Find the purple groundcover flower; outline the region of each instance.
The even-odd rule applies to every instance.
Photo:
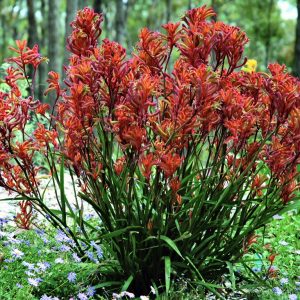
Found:
[[[41,300],[52,300],[52,297],[50,296],[48,296],[44,294],[40,299]]]
[[[88,296],[87,295],[83,293],[79,293],[77,296],[79,300],[88,300]]]
[[[40,236],[43,236],[45,233],[45,231],[40,229],[35,229],[36,234]]]
[[[72,256],[75,262],[81,262],[81,258],[75,253],[73,253]]]
[[[34,264],[26,262],[27,261],[23,261],[22,264],[22,265],[26,267],[30,270],[34,270],[35,267]]]
[[[95,247],[95,249],[97,253],[98,258],[101,258],[99,259],[103,258],[103,252],[100,246],[93,241],[92,240],[91,245],[94,249]]]
[[[93,252],[89,251],[86,251],[85,253],[90,260],[96,263],[100,262],[94,257],[94,256]]]
[[[297,300],[298,298],[296,294],[290,294],[289,296],[289,300]]]
[[[61,258],[59,257],[55,259],[55,263],[56,263],[59,264],[57,263],[63,264],[64,262],[65,261]]]
[[[59,298],[55,297],[48,296],[45,294],[39,299],[42,300],[59,300]]]
[[[59,247],[59,251],[63,252],[67,252],[71,250],[72,249],[68,246],[66,245],[62,245]]]
[[[288,278],[281,278],[280,281],[281,285],[284,285],[288,283],[289,282]]]
[[[285,218],[284,217],[278,214],[275,214],[273,217],[273,219],[277,220],[281,220]]]
[[[61,230],[58,230],[56,235],[55,238],[57,241],[63,243],[63,242],[71,244],[75,242],[69,237]]]
[[[0,227],[9,222],[7,221],[9,220],[2,218],[0,218]]]
[[[69,273],[67,279],[68,277],[69,282],[74,283],[76,280],[76,273],[75,272],[71,272]]]
[[[283,292],[280,287],[275,287],[272,289],[275,294],[278,295],[282,295],[283,293]]]
[[[40,278],[28,278],[28,283],[33,286],[37,287],[38,286],[41,281],[42,283],[42,279]]]
[[[24,272],[26,273],[25,274],[30,277],[35,276],[35,273],[32,272],[28,270]],[[34,271],[35,271],[35,270],[34,269]]]
[[[36,264],[38,265],[36,266],[38,266],[40,270],[44,272],[45,271],[49,268],[50,268],[51,264],[50,266],[50,263],[46,262],[40,262]]]
[[[11,252],[12,256],[18,259],[19,258],[23,257],[24,255],[24,253],[18,249],[13,249]]]
[[[94,296],[96,292],[95,287],[91,286],[90,285],[87,289],[86,293],[89,297],[93,297]]]

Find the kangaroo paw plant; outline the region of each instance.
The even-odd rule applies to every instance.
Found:
[[[64,87],[60,86],[59,73],[50,72],[48,92],[55,92],[57,96],[51,115],[46,113],[48,107],[34,98],[34,77],[30,81],[25,70],[31,66],[35,72],[45,58],[41,57],[36,45],[32,50],[19,40],[14,50],[17,56],[9,59],[11,63],[3,82],[8,86],[0,95],[0,185],[27,200],[53,224],[74,240],[74,248],[83,256],[92,239],[103,246],[104,257],[112,258],[111,273],[106,279],[112,284],[125,283],[122,287],[138,294],[149,293],[151,286],[164,287],[168,293],[171,279],[183,275],[211,289],[215,286],[206,282],[217,279],[228,270],[228,263],[239,260],[250,246],[254,231],[263,226],[276,214],[298,205],[298,173],[296,167],[300,160],[300,115],[299,80],[288,74],[285,67],[275,63],[269,66],[269,73],[241,70],[247,60],[242,54],[248,38],[240,28],[209,20],[215,15],[213,10],[204,6],[187,11],[181,21],[162,25],[162,33],[142,29],[135,49],[131,55],[118,43],[105,39],[100,41],[102,16],[87,8],[80,10],[71,25],[73,30],[68,40],[67,49],[70,53],[69,65],[65,67]],[[37,153],[42,153],[49,167],[59,209],[50,208],[39,180],[45,175],[33,159]],[[73,200],[66,195],[64,187],[64,175],[67,170],[72,176],[76,194]],[[84,203],[91,205],[100,221],[96,227],[83,218]],[[21,96],[17,81],[26,79],[32,90],[31,97]],[[35,132],[30,136],[26,131],[26,125],[32,117],[37,120]]]

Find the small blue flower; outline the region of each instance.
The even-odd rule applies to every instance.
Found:
[[[87,295],[83,293],[80,293],[77,295],[78,299],[83,300],[88,300],[88,296]]]
[[[289,282],[288,278],[281,278],[280,281],[281,285],[284,285],[288,283]]]
[[[91,286],[90,285],[87,289],[87,290],[86,294],[90,297],[93,297],[94,296],[96,292],[95,287]]]
[[[77,276],[75,272],[71,272],[69,273],[67,279],[68,277],[69,282],[74,283],[76,280],[76,276]]]
[[[33,286],[37,287],[42,280],[41,278],[28,278],[28,283]]]
[[[34,264],[26,262],[27,261],[23,261],[22,264],[22,265],[26,267],[30,270],[33,270],[35,266],[34,265]]]
[[[282,295],[283,294],[283,290],[282,292],[281,288],[277,287],[275,287],[272,289],[275,294],[278,295]]]
[[[26,271],[25,272],[26,275],[32,277],[30,276],[34,276],[36,275],[32,272],[28,270]],[[35,269],[34,271],[36,271]]]
[[[49,240],[47,238],[43,237],[42,238],[42,242],[43,240],[44,244],[48,244],[49,242]]]
[[[92,261],[96,263],[100,262],[94,257],[94,256],[93,252],[89,251],[87,251],[85,252],[88,258]]]
[[[0,226],[1,228],[4,224],[8,223],[8,220],[4,219],[5,218],[0,218]]]
[[[37,265],[38,266],[40,270],[44,272],[45,271],[51,266],[50,263],[46,262],[41,262],[37,263]]]
[[[67,243],[71,241],[73,241],[61,230],[57,230],[57,235],[56,233],[55,239],[59,242],[67,242]]]
[[[40,229],[35,229],[36,234],[40,236],[43,236],[45,233],[45,231]]]
[[[59,249],[59,251],[63,252],[67,252],[71,250],[71,248],[69,246],[65,245],[61,245]]]
[[[297,300],[298,298],[296,294],[290,294],[289,296],[289,300]]]
[[[58,263],[63,264],[64,262],[65,261],[61,258],[59,257],[55,259],[55,263],[60,264]]]
[[[21,251],[17,249],[13,249],[11,253],[13,257],[17,258],[18,259],[24,256],[24,253]]]
[[[81,258],[75,253],[73,253],[72,256],[75,262],[81,262]]]
[[[52,297],[50,296],[48,296],[44,294],[40,299],[41,300],[52,300]]]
[[[254,267],[253,266],[252,271],[256,273],[261,272],[261,267]]]
[[[85,243],[81,241],[81,245],[84,249],[85,248],[87,247],[86,243]]]
[[[17,282],[16,287],[21,288],[23,288],[23,284],[22,286],[19,282],[18,284]]]
[[[94,214],[89,214],[85,215],[85,220],[87,221],[94,217]]]

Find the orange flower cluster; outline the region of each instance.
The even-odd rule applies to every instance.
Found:
[[[244,72],[239,69],[247,62],[242,57],[245,44],[249,41],[246,34],[237,27],[207,20],[216,13],[211,9],[204,6],[187,11],[181,22],[163,25],[164,33],[142,29],[135,52],[128,59],[125,49],[118,43],[105,39],[98,45],[103,17],[87,7],[78,13],[75,21],[71,23],[73,31],[68,40],[67,48],[71,53],[70,62],[66,69],[66,90],[61,90],[58,73],[50,73],[48,92],[54,90],[60,98],[56,108],[57,115],[55,119],[64,136],[62,151],[78,174],[93,174],[93,179],[102,180],[100,176],[108,170],[120,175],[127,164],[136,164],[148,182],[156,174],[162,174],[171,189],[177,192],[180,186],[180,177],[175,189],[173,180],[180,167],[187,164],[186,160],[191,150],[209,142],[215,148],[215,162],[225,158],[225,164],[231,175],[244,172],[254,161],[253,170],[254,174],[259,160],[266,163],[275,179],[274,184],[282,187],[282,196],[284,203],[291,200],[298,185],[295,180],[297,173],[296,166],[299,162],[300,132],[300,115],[299,80],[286,73],[285,67],[275,64],[269,66],[270,74],[254,72]],[[18,69],[8,68],[6,82],[12,91],[0,94],[0,126],[1,142],[0,149],[1,179],[2,186],[8,169],[14,169],[10,164],[11,157],[18,157],[29,167],[33,152],[50,144],[57,146],[57,133],[39,125],[32,140],[23,145],[12,146],[9,141],[15,129],[23,130],[30,111],[35,110],[41,114],[45,113],[45,108],[32,99],[22,99],[16,83],[23,75],[24,65],[32,64],[35,68],[43,60],[37,53],[37,46],[30,50],[24,42],[18,42],[16,51],[19,56],[9,60],[17,64]],[[261,196],[266,177],[254,176],[252,187]],[[120,148],[117,157],[112,156],[109,162],[103,155],[109,151],[109,145]],[[219,136],[212,141],[211,134],[217,132]],[[225,147],[218,151],[220,143]]]
[[[299,105],[299,80],[286,73],[285,67],[275,64],[269,66],[271,74],[238,71],[247,61],[242,59],[243,49],[249,38],[239,28],[221,23],[208,21],[214,14],[213,9],[204,7],[189,10],[180,22],[167,24],[162,26],[166,33],[154,32],[146,28],[141,30],[139,42],[131,58],[126,59],[126,51],[120,44],[104,39],[98,47],[97,40],[101,31],[100,25],[103,18],[87,8],[78,14],[76,20],[71,24],[74,30],[69,40],[69,48],[72,53],[67,71],[67,83],[69,90],[58,107],[59,120],[65,131],[65,152],[77,170],[89,171],[86,162],[98,158],[97,149],[90,146],[92,144],[102,147],[95,134],[96,128],[103,130],[117,140],[123,153],[121,158],[116,158],[114,168],[118,175],[122,172],[126,162],[132,161],[137,163],[143,175],[149,181],[154,171],[163,173],[167,180],[171,179],[184,161],[191,144],[205,143],[211,132],[222,131],[223,144],[227,146],[226,156],[227,166],[234,172],[242,172],[254,160],[263,160],[278,180],[278,184],[283,185],[282,196],[285,202],[293,199],[293,193],[298,186],[295,182],[296,166],[299,161]],[[262,196],[262,187],[267,178],[255,175],[252,186],[256,190]],[[174,62],[171,54],[177,49],[179,56]],[[263,144],[264,140],[272,133],[271,143]],[[102,162],[104,168],[109,166]],[[253,172],[257,168],[254,163]]]
[[[47,59],[39,54],[37,45],[30,49],[27,45],[26,41],[16,41],[16,48],[11,48],[18,55],[7,60],[17,66],[10,66],[6,71],[6,75],[3,82],[5,83],[4,90],[0,92],[0,185],[11,191],[15,191],[21,194],[33,195],[33,191],[38,186],[37,175],[40,168],[34,164],[34,157],[37,152],[47,152],[47,147],[50,145],[57,147],[58,143],[57,139],[58,135],[55,131],[46,129],[43,125],[39,124],[37,129],[30,136],[27,132],[27,125],[33,114],[44,115],[50,105],[42,104],[31,96],[23,97],[19,85],[19,80],[28,80],[26,73],[26,67],[31,66],[36,70],[41,63]]]

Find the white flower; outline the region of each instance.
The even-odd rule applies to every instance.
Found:
[[[113,293],[112,297],[113,295],[113,300],[119,299],[123,297],[135,298],[135,295],[132,293],[125,291],[121,292],[120,294],[114,293]]]
[[[14,256],[16,258],[20,258],[25,255],[24,254],[22,251],[21,251],[17,249],[13,249],[11,253],[13,257]]]
[[[126,296],[130,298],[135,298],[135,295],[132,293],[125,291],[123,293],[122,291],[120,295],[122,296],[120,297],[125,297]]]
[[[64,263],[64,260],[63,259],[59,257],[60,258],[55,259],[55,263]]]
[[[288,283],[289,282],[288,278],[281,278],[280,281],[281,284],[283,285]]]
[[[150,289],[151,289],[151,293],[155,295],[156,293],[156,292],[153,286],[151,286]]]
[[[283,246],[288,246],[286,245],[290,244],[285,241],[283,240],[278,243]]]
[[[275,294],[278,295],[282,295],[283,293],[283,292],[279,287],[275,287],[272,289]]]
[[[273,216],[273,219],[277,220],[281,220],[285,218],[281,216],[282,215],[277,214]]]
[[[143,300],[149,300],[149,297],[147,296],[142,296],[144,295],[140,296],[140,299]]]

